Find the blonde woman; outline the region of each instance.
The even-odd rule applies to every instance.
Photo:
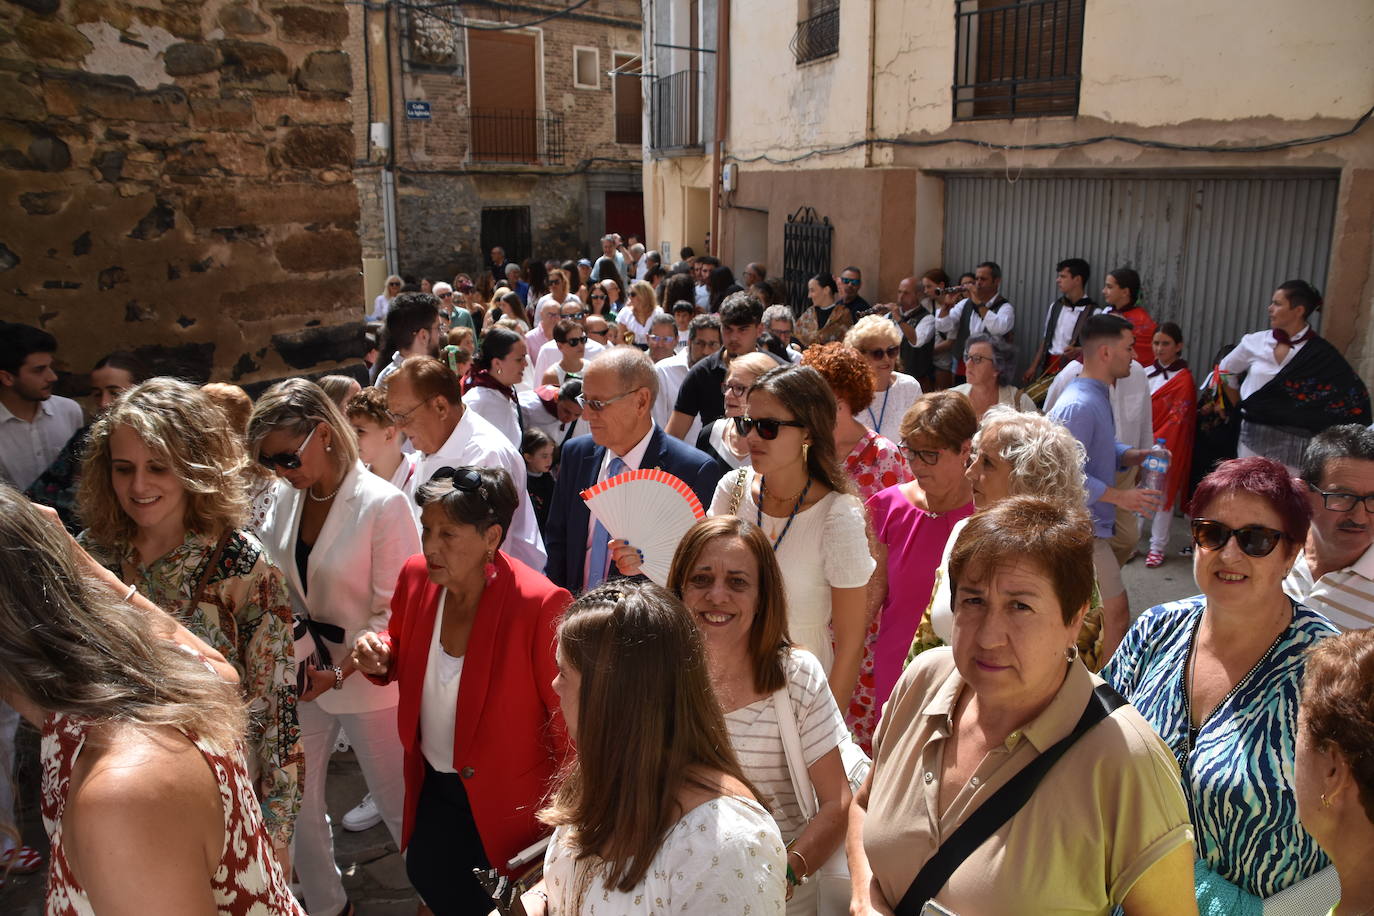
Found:
[[[702,428],[696,443],[698,449],[721,462],[726,469],[735,470],[750,463],[750,454],[746,437],[736,430],[733,418],[744,414],[747,393],[760,376],[779,365],[775,359],[762,352],[746,353],[730,361],[724,385],[725,415]]]
[[[42,733],[42,811],[52,850],[47,887],[47,913],[160,913],[301,915],[274,856],[239,743],[251,720],[232,681],[235,673],[218,654],[122,584],[77,547],[54,518],[0,484],[0,697]]]
[[[395,297],[401,292],[403,284],[402,277],[393,274],[387,277],[384,291],[375,298],[372,312],[368,316],[369,321],[383,322]]]
[[[624,330],[633,333],[635,345],[647,348],[650,325],[654,315],[663,314],[658,307],[656,296],[652,286],[644,281],[637,281],[630,285],[628,305],[620,309],[616,319],[617,324]]]
[[[306,666],[299,711],[306,763],[306,780],[296,841],[296,867],[307,904],[314,914],[351,913],[333,854],[333,842],[324,806],[329,754],[341,729],[348,736],[378,812],[399,845],[403,805],[402,754],[396,731],[397,689],[373,685],[354,675],[348,653],[362,631],[385,631],[390,621],[390,600],[402,565],[419,550],[418,532],[405,496],[392,485],[367,471],[359,459],[355,437],[342,413],[317,384],[303,379],[291,379],[273,386],[259,399],[249,424],[250,451],[258,462],[277,473],[270,513],[259,532],[270,557],[286,571],[288,591],[304,632],[297,646],[298,661]]]
[[[901,355],[902,332],[890,318],[878,315],[867,315],[860,319],[844,336],[844,344],[860,353],[873,371],[873,400],[867,407],[855,414],[855,418],[877,434],[893,442],[901,442],[900,430],[905,413],[923,393],[919,381],[897,370]]]
[[[248,509],[246,458],[239,435],[229,427],[220,408],[200,389],[175,379],[157,378],[131,389],[92,425],[78,497],[80,515],[87,526],[80,539],[93,557],[223,655],[238,672],[242,692],[251,712],[246,751],[266,827],[279,860],[285,866],[301,799],[302,751],[296,707],[296,680],[290,606],[282,573],[271,561],[257,537],[244,527]]]

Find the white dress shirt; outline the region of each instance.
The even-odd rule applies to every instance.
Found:
[[[979,314],[969,298],[965,298],[954,305],[945,317],[936,317],[936,329],[945,334],[957,333],[964,307],[974,308],[974,313],[970,316],[969,329],[970,336],[983,333],[1002,338],[1012,331],[1014,324],[1014,310],[1010,302],[1004,302],[995,310],[990,309],[985,317]],[[962,354],[957,354],[956,359],[962,359]]]
[[[610,448],[606,447],[596,480],[588,486],[608,480],[610,463],[615,457],[619,457],[625,466],[621,473],[638,470],[643,462],[649,442],[654,432],[655,426],[651,424],[649,430],[638,443],[624,455],[616,456]],[[586,546],[584,551],[583,574],[583,582],[591,581],[589,576],[593,536],[597,518],[589,513]]]
[[[414,494],[419,485],[428,481],[434,472],[444,467],[476,466],[481,467],[501,467],[511,475],[519,496],[519,503],[501,549],[537,570],[543,570],[547,556],[530,499],[527,494],[527,470],[517,448],[511,444],[507,437],[474,411],[465,408],[458,424],[443,445],[433,454],[420,456],[417,473],[412,476],[406,492],[418,527],[420,508],[415,504]]]
[[[695,303],[698,309],[709,312],[710,310],[710,290],[707,285],[697,284],[694,288]]]
[[[672,417],[678,393],[689,371],[688,358],[689,351],[684,349],[679,351],[671,357],[656,363],[654,368],[659,380],[658,392],[652,412],[654,421],[659,427],[666,428]],[[694,446],[702,427],[700,417],[695,415],[684,441]]]
[[[51,464],[74,433],[82,427],[84,419],[80,405],[70,399],[54,395],[39,403],[33,421],[21,420],[0,403],[0,477],[22,491],[34,482]]]
[[[444,650],[441,640],[442,625],[447,588],[440,592],[422,688],[420,714],[420,735],[421,751],[431,767],[437,772],[454,774],[453,757],[455,738],[457,704],[464,658],[451,656]]]
[[[535,361],[534,372],[534,384],[538,386],[547,370],[561,361],[562,355],[556,341],[550,340],[538,349]],[[606,350],[605,346],[588,337],[582,354],[585,363]]]
[[[470,388],[462,398],[463,403],[471,410],[479,414],[502,433],[518,451],[523,437],[521,428],[517,403],[503,393],[491,388],[478,386]]]
[[[1308,338],[1290,348],[1282,361],[1275,361],[1275,342],[1272,329],[1244,335],[1235,348],[1220,361],[1220,371],[1233,375],[1246,374],[1239,388],[1241,399],[1246,398],[1272,380],[1296,355],[1306,344]]]
[[[1061,355],[1070,346],[1079,318],[1088,306],[1064,305],[1061,309],[1056,327],[1054,328],[1049,349],[1049,355]],[[1046,323],[1046,331],[1050,330],[1048,326],[1049,318],[1047,314]],[[1051,312],[1054,307],[1051,303]]]

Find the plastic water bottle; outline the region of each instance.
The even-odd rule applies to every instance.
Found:
[[[1165,440],[1157,437],[1155,446],[1151,449],[1142,464],[1142,470],[1138,488],[1164,492],[1166,487],[1166,479],[1171,458],[1171,454],[1165,446]],[[1146,520],[1153,519],[1154,512],[1146,514],[1141,512],[1141,517]]]

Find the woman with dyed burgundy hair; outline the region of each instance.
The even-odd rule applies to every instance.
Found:
[[[1306,537],[1311,511],[1303,492],[1281,463],[1255,456],[1225,462],[1200,482],[1193,499],[1194,575],[1202,594],[1149,609],[1135,622],[1102,676],[1140,711],[1176,755],[1198,840],[1197,897],[1203,913],[1217,900],[1241,900],[1256,908],[1260,901],[1315,876],[1330,864],[1325,854],[1299,821],[1293,781],[1299,695],[1309,648],[1337,632],[1325,618],[1286,596],[1281,585]],[[1322,878],[1305,888],[1320,897]],[[1311,912],[1325,912],[1335,900],[1329,899]]]

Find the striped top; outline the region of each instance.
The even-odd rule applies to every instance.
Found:
[[[726,727],[744,775],[756,788],[775,819],[785,842],[790,842],[806,825],[792,785],[774,702],[771,695],[725,715]],[[787,652],[784,664],[789,699],[796,714],[803,755],[808,768],[840,743],[846,732],[844,721],[830,691],[824,671],[814,654],[799,648],[792,648]]]
[[[1345,631],[1374,627],[1374,546],[1372,546],[1350,567],[1326,573],[1315,583],[1304,553],[1300,553],[1283,585],[1285,593],[1294,600],[1302,603],[1326,617],[1338,628]]]
[[[1150,608],[1134,623],[1101,676],[1135,706],[1180,760],[1183,785],[1195,831],[1197,854],[1211,870],[1248,893],[1266,898],[1324,868],[1329,860],[1298,821],[1293,779],[1298,705],[1306,651],[1317,642],[1337,632],[1326,619],[1295,601],[1292,621],[1265,656],[1200,727],[1189,753],[1189,723],[1181,684],[1193,638],[1207,602],[1201,595]]]

